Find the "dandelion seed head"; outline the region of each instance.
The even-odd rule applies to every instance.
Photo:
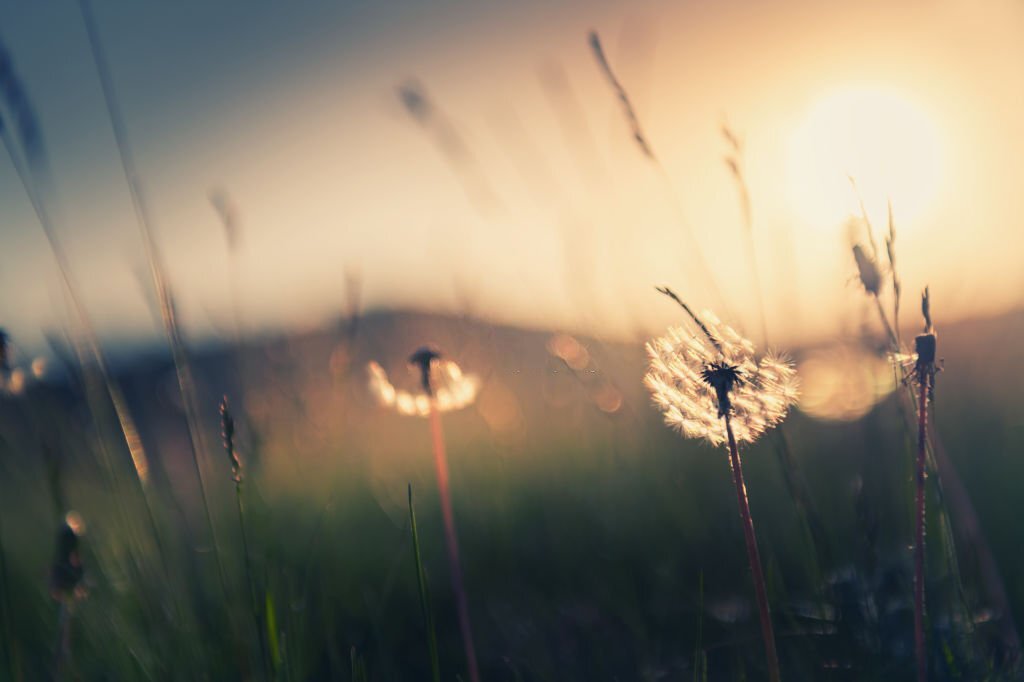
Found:
[[[786,358],[770,355],[757,359],[753,344],[707,311],[699,317],[703,330],[674,327],[648,343],[649,368],[644,380],[655,404],[663,413],[666,423],[687,437],[706,439],[715,446],[727,442],[724,414],[728,411],[737,442],[752,442],[783,419],[798,396],[796,371]]]
[[[463,373],[456,362],[446,359],[442,359],[432,350],[434,355],[426,359],[429,375],[429,385],[433,395],[433,401],[439,411],[444,412],[465,408],[474,402],[479,391],[480,382],[477,376]],[[394,387],[385,370],[377,362],[370,362],[367,366],[369,390],[380,405],[390,408],[403,415],[424,417],[429,415],[431,407],[431,394],[425,390],[415,392]],[[412,364],[420,364],[417,358],[421,353],[422,349],[411,358]]]

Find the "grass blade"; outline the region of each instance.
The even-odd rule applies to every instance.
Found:
[[[424,624],[427,634],[427,641],[431,663],[432,681],[437,682],[441,681],[436,633],[432,611],[430,605],[429,593],[422,561],[420,545],[415,513],[412,498],[412,486],[408,484],[408,499],[409,513],[413,542],[414,557],[416,566],[418,589]]]

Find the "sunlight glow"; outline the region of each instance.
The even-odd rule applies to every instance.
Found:
[[[799,364],[802,392],[799,407],[805,413],[823,421],[853,421],[862,417],[895,389],[895,377],[891,365],[885,360],[856,346],[846,345],[837,345],[810,352]]]
[[[872,87],[850,87],[828,93],[814,103],[789,142],[788,181],[790,199],[794,208],[807,223],[816,228],[833,229],[851,215],[859,215],[860,209],[850,178],[854,179],[871,221],[880,228],[886,224],[887,203],[891,198],[900,227],[920,218],[937,197],[942,178],[941,135],[929,114],[898,91]]]

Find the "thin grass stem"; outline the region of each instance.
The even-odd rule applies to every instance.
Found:
[[[273,668],[272,661],[268,653],[265,630],[263,626],[259,608],[258,592],[252,572],[251,557],[245,519],[245,511],[241,487],[241,480],[237,479],[235,485],[236,501],[243,552],[243,559],[250,605],[250,609],[254,624],[257,633],[261,659],[261,666],[266,671]],[[272,672],[267,679],[272,679]]]
[[[441,677],[435,625],[429,597],[429,592],[423,565],[417,523],[413,504],[411,483],[408,487],[408,500],[410,521],[420,603],[426,631],[431,666],[432,678],[433,682],[441,682]]]
[[[201,463],[203,449],[193,381],[176,319],[174,306],[139,183],[139,177],[128,143],[124,123],[117,105],[110,71],[103,51],[89,0],[80,0],[79,4],[92,55],[99,79],[113,133],[132,202],[159,303],[162,321],[170,345],[186,419],[193,463],[201,494],[205,519],[209,529],[221,587],[227,601],[228,597],[227,581],[220,550],[220,544],[210,508],[207,486]]]

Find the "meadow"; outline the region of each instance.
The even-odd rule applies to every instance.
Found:
[[[56,531],[65,508],[77,510],[87,526],[82,539],[85,595],[73,602],[67,672],[82,679],[261,679],[259,636],[252,619],[229,460],[220,449],[219,395],[237,395],[250,557],[260,598],[260,625],[272,632],[274,679],[362,679],[412,679],[431,678],[427,631],[421,614],[406,495],[411,482],[443,679],[465,678],[424,421],[380,410],[367,392],[362,365],[374,358],[393,357],[399,369],[412,339],[431,338],[487,377],[475,408],[447,415],[454,502],[481,670],[485,679],[760,679],[764,666],[726,459],[721,450],[680,438],[664,427],[639,382],[645,359],[639,347],[583,339],[596,372],[622,392],[622,407],[611,414],[598,408],[587,380],[549,350],[551,335],[423,314],[375,313],[362,318],[354,337],[348,329],[196,353],[208,489],[228,588],[223,591],[190,468],[170,359],[148,359],[117,374],[129,403],[149,406],[137,414],[140,434],[150,457],[154,525],[150,525],[128,452],[109,410],[103,423],[118,487],[113,489],[76,387],[37,384],[4,399],[3,506],[5,673],[13,679],[44,679],[54,662],[60,610],[47,587]],[[912,679],[911,555],[912,499],[908,437],[893,394],[854,422],[820,422],[795,413],[785,425],[825,544],[816,546],[798,512],[770,437],[744,452],[785,679]],[[949,574],[937,517],[929,529],[929,608],[933,679],[1015,679],[1005,631],[1024,606],[1013,472],[1023,433],[1012,397],[1021,369],[1007,355],[978,359],[972,349],[1020,332],[1020,315],[944,328],[946,366],[937,400],[942,437],[977,511],[978,528],[966,531],[954,512],[960,576]],[[977,565],[977,542],[988,543],[1006,583],[1008,604],[993,603],[988,577]]]
[[[688,307],[686,292],[650,287],[679,318],[672,332],[639,329],[630,342],[564,329],[498,325],[483,311],[449,314],[362,307],[357,277],[349,277],[348,308],[335,324],[312,330],[244,333],[237,313],[226,339],[191,343],[179,311],[89,2],[82,2],[83,22],[144,250],[151,307],[167,343],[118,353],[101,343],[55,218],[43,134],[30,99],[7,54],[0,49],[0,130],[7,156],[53,257],[69,313],[64,334],[50,334],[46,358],[22,354],[18,338],[0,337],[0,678],[13,680],[490,680],[1014,680],[1022,677],[1017,619],[1024,614],[1024,556],[1019,541],[1021,422],[1021,312],[948,321],[923,282],[902,283],[895,222],[873,226],[864,208],[848,222],[850,309],[845,338],[779,350],[769,343],[742,140],[726,125],[721,131],[742,220],[737,247],[751,271],[761,333]],[[638,153],[664,182],[664,197],[681,216],[671,177],[595,32],[586,43]],[[455,131],[414,81],[396,90],[406,113],[435,140],[468,187],[476,183]],[[689,250],[685,272],[715,299],[720,263]],[[224,224],[231,270],[237,226],[229,197],[214,192],[210,200]]]

